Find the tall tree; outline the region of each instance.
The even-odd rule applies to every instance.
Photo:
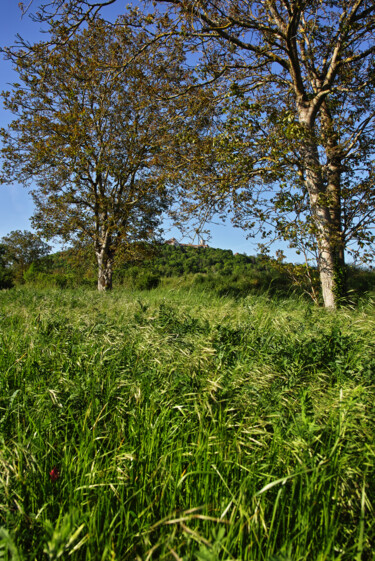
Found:
[[[169,105],[161,100],[161,96],[167,97],[174,84],[184,81],[183,58],[176,42],[173,49],[151,46],[143,53],[144,44],[150,40],[138,26],[138,14],[134,12],[133,29],[120,19],[114,27],[98,19],[69,39],[64,24],[53,24],[51,43],[38,43],[27,51],[20,49],[11,54],[21,83],[13,85],[13,91],[4,95],[5,105],[16,117],[7,130],[3,130],[3,182],[19,181],[26,185],[31,183],[36,210],[32,220],[33,225],[48,238],[60,237],[65,241],[91,240],[98,264],[98,290],[111,289],[113,262],[117,253],[134,242],[153,240],[171,195],[166,186],[167,161],[176,130],[184,120],[184,106],[171,113]],[[153,19],[152,24],[156,34],[163,26],[163,22]]]
[[[293,243],[303,243],[311,239],[317,250],[319,271],[324,302],[327,307],[335,307],[344,290],[344,252],[352,241],[356,243],[354,251],[372,244],[375,209],[373,192],[374,176],[374,53],[375,6],[371,0],[336,0],[318,1],[282,0],[242,1],[165,0],[178,9],[185,24],[190,24],[190,36],[206,45],[212,71],[217,71],[223,59],[237,71],[233,76],[232,105],[228,110],[232,127],[221,134],[222,153],[220,167],[227,165],[227,194],[231,192],[236,223],[253,227],[252,218],[272,221],[270,233],[275,230]],[[220,208],[224,203],[222,183],[217,193]],[[205,198],[212,206],[212,198],[207,191]]]

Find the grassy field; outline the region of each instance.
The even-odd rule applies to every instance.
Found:
[[[259,560],[278,561],[369,560],[375,558],[375,452],[374,441],[375,405],[375,307],[370,303],[332,313],[296,299],[282,300],[251,297],[235,300],[201,292],[160,289],[144,293],[118,290],[102,295],[90,290],[39,290],[23,288],[0,292],[0,559],[25,560]]]

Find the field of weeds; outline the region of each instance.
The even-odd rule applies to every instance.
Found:
[[[128,292],[119,289],[105,295],[89,290],[40,290],[23,288],[0,292],[0,558],[6,560],[168,560],[227,561],[372,560],[375,548],[375,452],[374,441],[375,405],[375,310],[371,302],[357,308],[328,312],[296,299],[281,300],[253,297],[238,300],[206,294],[158,288],[151,292]]]

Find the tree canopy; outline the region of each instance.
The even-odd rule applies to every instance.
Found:
[[[344,251],[351,248],[356,254],[363,248],[366,258],[373,242],[374,210],[373,188],[374,174],[374,45],[375,9],[373,2],[364,0],[310,1],[214,1],[210,2],[171,0],[165,2],[176,7],[182,21],[189,23],[192,42],[201,41],[209,53],[215,52],[215,56],[207,59],[207,67],[216,73],[226,62],[230,84],[226,110],[228,115],[216,145],[220,147],[217,159],[227,186],[223,191],[223,182],[216,192],[219,210],[229,204],[234,212],[236,225],[252,229],[259,220],[264,234],[280,236],[299,248],[316,251],[325,306],[334,307],[344,292]],[[213,194],[209,189],[200,196],[212,206]]]
[[[37,235],[29,231],[14,230],[0,239],[0,267],[5,267],[12,271],[15,278],[21,281],[24,273],[31,263],[49,254],[52,248]]]
[[[48,238],[60,237],[64,242],[92,242],[98,263],[98,289],[111,288],[113,264],[116,254],[134,246],[134,241],[150,241],[156,237],[162,214],[174,196],[168,188],[167,172],[169,167],[175,167],[175,161],[171,162],[172,146],[177,133],[189,120],[186,103],[164,102],[177,85],[188,79],[188,71],[184,69],[184,59],[177,42],[164,48],[150,46],[142,55],[144,44],[150,40],[139,26],[139,15],[134,11],[131,27],[119,18],[115,27],[97,19],[68,39],[65,25],[58,23],[52,26],[53,47],[43,42],[35,45],[27,52],[21,49],[11,55],[21,83],[13,85],[13,91],[4,95],[5,105],[16,116],[8,130],[3,130],[3,182],[19,181],[24,184],[37,184],[31,190],[37,208],[32,220],[34,226]],[[152,20],[155,32],[163,28],[163,20]]]

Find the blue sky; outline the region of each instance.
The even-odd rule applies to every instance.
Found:
[[[27,190],[18,184],[0,185],[0,238],[13,230],[31,230],[30,218],[33,213],[33,204],[32,199]],[[41,32],[42,25],[32,21],[28,15],[22,17],[18,4],[18,0],[2,0],[0,12],[0,43],[2,47],[14,44],[17,32],[25,39],[31,42],[44,38]],[[225,249],[230,249],[236,252],[252,255],[257,253],[257,240],[247,240],[245,232],[231,226],[229,222],[224,225],[212,225],[211,230],[211,238],[208,242],[210,246]],[[13,71],[10,62],[0,58],[0,85],[1,91],[10,89],[9,84],[17,80],[17,75]],[[5,127],[11,120],[12,116],[4,110],[2,103],[0,103],[0,126]],[[171,229],[165,232],[165,237],[169,238],[173,236],[182,241],[178,231]],[[282,247],[289,260],[295,260],[290,249]],[[120,1],[111,9],[120,10],[124,3]]]
[[[31,198],[26,189],[16,184],[11,185],[0,185],[0,237],[8,233],[12,230],[23,229],[31,230],[29,219],[33,212],[33,204]],[[28,17],[21,18],[21,14],[17,0],[2,0],[0,12],[0,43],[2,47],[14,44],[16,34],[18,33],[31,41],[37,39],[39,34],[39,28],[38,24],[33,24]],[[12,70],[10,62],[3,59],[0,60],[0,87],[2,91],[9,89],[9,83],[16,80],[16,75]],[[11,115],[4,110],[1,101],[0,108],[0,126],[5,127],[11,120]]]

